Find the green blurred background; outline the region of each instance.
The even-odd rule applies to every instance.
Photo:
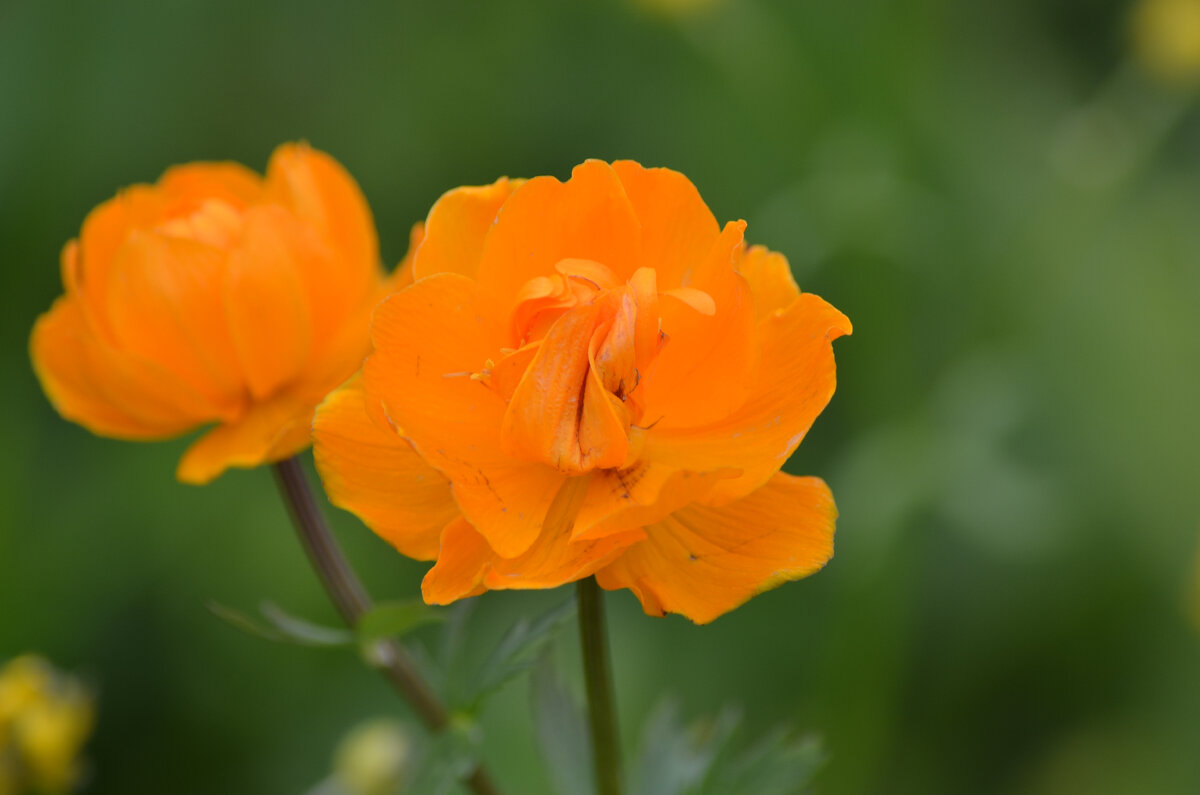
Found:
[[[660,693],[677,693],[692,716],[738,701],[757,731],[785,721],[824,734],[831,757],[818,782],[822,793],[1200,793],[1200,591],[1196,584],[1200,518],[1200,115],[1191,86],[1143,68],[1130,50],[1128,3],[1111,0],[850,1],[718,0],[663,10],[627,2],[395,2],[17,3],[0,3],[0,362],[0,659],[32,649],[90,677],[100,692],[100,720],[90,748],[93,793],[300,793],[327,774],[336,740],[363,717],[406,713],[391,692],[349,655],[268,644],[239,634],[204,610],[207,599],[249,609],[265,596],[318,621],[335,619],[288,526],[268,471],[232,472],[203,490],[175,483],[172,470],[187,440],[141,445],[99,439],[55,416],[32,377],[25,345],[33,320],[59,292],[57,255],[91,208],[128,182],[151,181],[173,162],[232,158],[261,169],[276,143],[303,138],[336,156],[358,178],[375,212],[387,261],[403,256],[408,230],[444,189],[509,176],[566,175],[584,157],[632,158],[689,174],[721,221],[746,217],[750,239],[786,253],[801,286],[828,299],[854,319],[855,335],[837,343],[840,389],[788,468],[826,477],[841,506],[836,559],[820,575],[766,594],[708,627],[644,617],[628,592],[608,597],[622,722],[627,744]],[[510,794],[550,793],[536,754],[524,682],[506,688],[485,713],[489,762]],[[336,527],[375,592],[395,598],[415,594],[424,566],[399,558],[346,513]],[[489,629],[550,603],[560,594],[489,594],[477,620]]]

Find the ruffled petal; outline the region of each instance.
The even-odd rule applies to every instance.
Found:
[[[442,528],[460,515],[447,479],[424,461],[396,429],[379,425],[368,411],[361,376],[357,376],[329,395],[316,411],[313,425],[314,457],[326,491],[332,503],[353,513],[405,556],[429,561],[437,556]]]
[[[426,234],[413,263],[415,279],[442,272],[457,273],[474,278],[478,272],[486,238],[502,205],[524,181],[501,178],[491,185],[462,187],[450,191],[442,195],[430,210],[426,224]]]
[[[761,359],[746,402],[727,417],[696,428],[676,428],[657,426],[646,432],[643,456],[650,461],[678,468],[709,471],[724,467],[741,468],[742,475],[718,483],[709,499],[724,502],[752,492],[777,472],[798,445],[834,393],[837,378],[831,341],[853,330],[849,320],[842,313],[814,294],[803,294],[786,310],[768,317],[759,327],[761,342]]]
[[[305,249],[302,236],[297,239],[297,222],[279,207],[261,206],[247,211],[241,239],[229,256],[223,289],[226,315],[246,383],[255,399],[263,401],[300,374],[309,355],[312,336],[306,288],[301,276],[308,253]]]
[[[642,460],[627,468],[596,471],[592,474],[586,499],[574,524],[572,535],[573,540],[598,538],[651,524],[689,504],[706,499],[719,481],[739,475],[739,470],[724,469],[708,472],[680,470]]]
[[[217,426],[203,435],[186,450],[177,467],[176,478],[182,482],[197,485],[208,483],[230,467],[251,468],[292,457],[310,444],[313,409],[313,401],[286,394],[269,401],[255,404],[237,421]]]
[[[834,528],[837,512],[829,489],[819,478],[804,478],[778,473],[763,487],[742,499],[719,508],[696,506],[685,508],[646,529],[647,539],[626,550],[616,561],[596,573],[597,581],[606,589],[630,588],[649,614],[679,613],[702,625],[739,606],[758,593],[816,572],[832,557]]]
[[[628,279],[637,268],[640,243],[640,226],[617,175],[607,163],[592,160],[575,167],[570,180],[564,184],[551,177],[540,177],[530,180],[513,192],[500,210],[485,242],[478,277],[485,295],[507,308],[521,287],[532,277],[553,273],[555,264],[564,259],[591,260],[607,267],[622,281]]]
[[[443,273],[425,277],[385,300],[376,310],[371,328],[375,349],[364,367],[365,389],[371,400],[380,400],[389,419],[404,430],[421,456],[451,480],[455,498],[464,515],[482,532],[496,553],[510,557],[523,553],[535,541],[551,501],[566,477],[545,465],[514,462],[502,449],[501,430],[506,404],[492,389],[469,377],[499,352],[504,325],[489,314],[475,282],[459,274]]]

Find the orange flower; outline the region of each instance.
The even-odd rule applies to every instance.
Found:
[[[133,185],[89,213],[78,239],[67,243],[61,258],[65,294],[35,323],[30,351],[41,385],[60,414],[100,435],[130,439],[162,439],[215,423],[183,456],[176,475],[185,482],[204,483],[231,466],[251,467],[290,456],[309,444],[312,409],[332,389],[360,367],[368,346],[369,313],[385,293],[374,225],[366,202],[354,181],[333,159],[300,143],[277,148],[264,178],[235,163],[198,163],[170,168],[155,185]]]
[[[316,413],[314,431],[316,460],[330,496],[410,557],[437,560],[422,584],[426,601],[443,604],[490,589],[552,587],[594,574],[605,589],[631,588],[649,613],[679,612],[698,622],[708,622],[765,589],[816,571],[831,557],[836,509],[823,481],[779,473],[835,389],[832,339],[852,331],[848,318],[815,295],[799,293],[783,256],[743,244],[744,221],[720,228],[689,180],[674,171],[588,160],[564,183],[548,177],[453,190],[434,204],[413,263],[414,284],[388,298],[373,316],[373,351],[361,375],[330,396]]]

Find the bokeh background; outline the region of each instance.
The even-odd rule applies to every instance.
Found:
[[[392,693],[349,654],[268,644],[238,633],[205,611],[209,598],[246,610],[265,597],[317,621],[335,618],[292,536],[268,471],[232,472],[203,490],[175,483],[172,470],[187,440],[141,445],[99,439],[55,416],[31,374],[26,346],[31,323],[59,292],[57,255],[90,208],[127,183],[154,180],[170,163],[231,158],[261,169],[276,143],[303,138],[338,157],[359,180],[375,211],[386,260],[399,261],[411,227],[444,189],[510,176],[559,175],[586,157],[633,158],[689,174],[721,221],[746,217],[750,239],[787,253],[799,283],[848,312],[856,333],[837,343],[840,389],[788,468],[828,479],[841,507],[836,559],[820,575],[764,595],[708,627],[644,617],[628,592],[608,597],[623,731],[628,745],[661,693],[678,694],[689,717],[739,702],[757,732],[784,721],[823,734],[830,758],[817,783],[826,795],[889,793],[1192,793],[1200,791],[1200,416],[1200,103],[1193,83],[1200,12],[1189,0],[1160,1],[1166,24],[1134,26],[1135,6],[1115,0],[846,0],[388,2],[0,3],[0,660],[32,649],[89,678],[100,694],[98,727],[89,748],[92,793],[302,793],[328,773],[337,738],[365,717],[407,714]],[[489,763],[510,793],[551,793],[536,750],[524,682],[503,691],[484,715]],[[337,529],[374,591],[390,598],[414,595],[424,567],[396,556],[349,515],[337,513]],[[487,632],[562,595],[498,594],[485,597],[477,619]]]

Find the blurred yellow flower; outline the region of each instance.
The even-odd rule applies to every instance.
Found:
[[[81,778],[82,765],[78,754],[94,726],[93,697],[78,680],[60,673],[41,657],[25,655],[11,660],[0,669],[0,795],[18,795],[25,792],[64,793],[74,788]]]
[[[1178,82],[1200,78],[1200,0],[1141,0],[1134,8],[1132,20],[1133,43],[1136,54],[1148,71],[1163,80]]]
[[[399,792],[412,755],[412,743],[407,730],[399,721],[379,719],[362,723],[348,733],[336,749],[334,777],[344,791],[353,795],[392,795]]]

